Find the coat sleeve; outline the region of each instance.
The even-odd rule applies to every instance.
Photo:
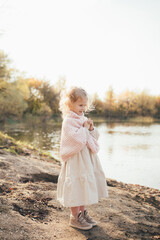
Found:
[[[82,126],[81,127],[77,127],[74,123],[72,119],[65,119],[62,125],[61,141],[60,150],[60,155],[62,159],[64,161],[68,159],[68,158],[81,151],[87,143],[89,136],[88,129]]]
[[[90,133],[97,141],[99,138],[99,133],[96,127],[94,127],[94,130],[90,131]]]
[[[99,150],[99,145],[97,139],[98,141],[99,135],[99,134],[96,128],[93,129],[95,130],[89,131],[89,135],[87,143],[88,148],[93,152],[91,153],[95,153],[94,154],[98,152]]]

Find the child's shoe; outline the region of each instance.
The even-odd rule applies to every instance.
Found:
[[[92,225],[92,226],[96,226],[97,224],[97,222],[96,221],[92,219],[91,215],[90,217],[87,210],[84,210],[83,216],[84,218],[87,222],[88,223]]]
[[[77,228],[83,230],[88,230],[92,228],[92,224],[88,223],[84,218],[82,214],[82,212],[80,212],[76,215],[78,216],[73,216],[71,213],[70,218],[69,226],[70,225],[72,227]]]

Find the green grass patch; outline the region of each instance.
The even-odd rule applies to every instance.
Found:
[[[25,142],[19,141],[17,141],[13,138],[4,133],[0,132],[0,149],[4,149],[6,151],[16,155],[24,155],[32,153],[30,152],[34,152],[38,155],[44,157],[49,158],[55,161],[58,161],[53,157],[52,157],[50,153],[42,150],[40,150],[33,146]]]
[[[21,155],[25,154],[26,150],[27,147],[28,150],[32,150],[33,148],[34,147],[30,148],[32,147],[28,145],[19,141],[17,141],[13,138],[9,136],[8,135],[1,132],[0,133],[0,148],[3,149],[4,149],[9,152],[16,154]]]

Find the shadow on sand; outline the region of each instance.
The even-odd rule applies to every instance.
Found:
[[[117,238],[113,238],[111,237],[107,234],[106,233],[103,228],[99,226],[96,226],[94,227],[90,230],[86,231],[77,229],[75,229],[86,237],[86,240],[118,240]]]

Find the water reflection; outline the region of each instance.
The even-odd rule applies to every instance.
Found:
[[[120,134],[131,135],[138,135],[142,136],[140,135],[147,136],[151,135],[151,133],[149,132],[133,132],[125,131],[127,132],[121,131],[116,131],[108,130],[107,133],[110,134],[118,134],[116,133]]]
[[[100,137],[99,142],[101,148],[99,154],[106,176],[125,182],[131,183],[135,183],[156,188],[160,188],[160,177],[159,179],[160,171],[160,124],[141,125],[143,124],[125,124],[119,123],[121,124],[102,124],[97,126],[100,133]]]
[[[138,144],[140,145],[129,146],[125,145],[127,146],[124,146],[124,150],[126,151],[133,150],[137,150],[135,151],[140,150],[146,150],[150,148],[150,145],[144,144]]]
[[[160,124],[149,124],[113,123],[102,123],[96,125],[100,133],[99,143],[100,147],[99,156],[104,170],[107,177],[116,179],[120,181],[139,184],[156,188],[160,188]],[[0,128],[9,135],[13,137],[17,140],[28,142],[36,147],[50,152],[55,158],[59,159],[59,153],[60,135],[61,131],[60,126],[48,123],[46,124],[36,125],[31,122],[29,123],[25,123],[13,124],[2,126]]]

